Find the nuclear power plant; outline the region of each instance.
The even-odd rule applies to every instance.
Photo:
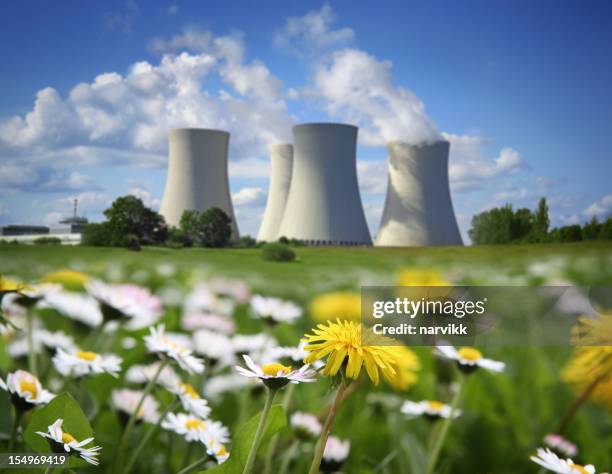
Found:
[[[270,154],[271,170],[267,202],[261,226],[257,238],[258,241],[265,241],[270,242],[275,241],[280,237],[279,230],[283,216],[289,192],[291,181],[293,161],[293,146],[290,144],[275,144],[270,147]]]
[[[293,156],[293,168],[287,201],[278,234],[285,237],[299,240],[309,245],[371,245],[371,239],[364,213],[357,181],[356,162],[357,127],[351,125],[324,123],[313,123],[293,126],[294,151]]]
[[[238,238],[239,234],[230,194],[228,176],[228,149],[230,134],[226,131],[207,129],[186,128],[170,129],[168,135],[169,149],[168,170],[165,188],[160,210],[167,223],[172,226],[178,226],[183,212],[192,209],[204,211],[212,207],[217,207],[223,210],[232,220],[232,238]]]
[[[376,241],[376,246],[427,246],[462,245],[462,240],[455,217],[450,194],[448,174],[448,161],[450,145],[448,141],[439,141],[429,144],[412,145],[402,142],[390,142],[387,147],[389,159],[388,168],[388,184],[384,209]]]

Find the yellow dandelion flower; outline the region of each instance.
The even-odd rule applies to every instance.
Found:
[[[599,404],[607,409],[612,411],[612,376],[610,376],[601,381],[594,389],[591,395],[591,400],[595,403]]]
[[[398,286],[408,286],[419,287],[451,286],[451,283],[439,272],[437,270],[425,268],[404,268],[399,271],[397,283]]]
[[[388,348],[394,354],[397,366],[396,369],[396,375],[390,378],[385,377],[386,380],[392,388],[399,391],[403,391],[408,389],[416,383],[418,379],[417,372],[421,367],[419,358],[412,350],[404,346],[392,346]]]
[[[0,276],[0,291],[18,291],[23,289],[27,286],[25,284],[9,279]]]
[[[41,278],[41,282],[46,283],[57,283],[62,285],[66,289],[74,291],[83,291],[85,284],[89,278],[86,274],[78,271],[67,269],[63,269],[46,274]]]
[[[369,345],[369,342],[381,343],[377,340],[362,341],[361,325],[351,321],[343,321],[337,318],[336,322],[327,321],[327,325],[321,323],[313,330],[313,334],[305,334],[304,339],[308,344],[303,348],[310,353],[303,361],[308,364],[320,359],[327,358],[323,373],[328,376],[332,376],[338,373],[344,366],[346,375],[350,378],[358,379],[363,365],[369,377],[376,386],[379,382],[381,373],[387,380],[394,379],[397,375],[397,357],[393,346]]]
[[[310,313],[313,320],[319,322],[323,322],[339,318],[349,320],[359,320],[361,313],[361,297],[359,293],[347,291],[340,291],[322,294],[314,298],[310,304]]]

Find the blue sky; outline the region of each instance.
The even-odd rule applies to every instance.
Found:
[[[506,202],[533,208],[541,195],[548,196],[555,226],[612,214],[612,190],[610,184],[612,104],[612,31],[608,26],[612,5],[607,1],[469,2],[199,2],[110,1],[8,2],[4,4],[0,32],[2,63],[0,107],[0,223],[54,223],[71,210],[71,200],[78,195],[83,211],[95,221],[113,198],[131,191],[156,208],[162,195],[165,176],[165,130],[171,126],[210,126],[227,128],[232,132],[231,186],[242,232],[255,235],[265,204],[268,168],[266,150],[270,143],[288,138],[291,124],[315,120],[350,121],[360,126],[359,167],[360,185],[371,231],[376,231],[384,199],[386,181],[385,140],[419,141],[442,135],[451,141],[451,187],[456,212],[464,235],[472,214]]]

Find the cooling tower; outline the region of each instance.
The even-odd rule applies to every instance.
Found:
[[[238,232],[229,190],[228,175],[228,155],[229,133],[221,130],[181,128],[168,130],[169,154],[168,171],[165,188],[160,211],[169,225],[177,226],[184,211],[191,209],[204,211],[211,207],[217,207],[223,210],[232,220],[233,238],[238,238]]]
[[[448,174],[448,160],[450,144],[446,141],[438,141],[430,144],[412,145],[401,142],[392,142],[388,143],[389,166],[388,185],[384,210],[376,242],[377,246],[426,246],[463,245],[455,217],[450,194]]]
[[[275,144],[270,147],[271,172],[270,179],[268,197],[263,219],[258,235],[257,240],[270,242],[275,241],[281,236],[278,233],[286,204],[291,181],[293,158],[293,146],[289,144]]]
[[[358,187],[356,168],[356,153],[357,127],[349,125],[337,124],[314,123],[293,126],[294,157],[290,191],[278,235],[298,239],[309,245],[371,245],[371,239],[365,218]]]

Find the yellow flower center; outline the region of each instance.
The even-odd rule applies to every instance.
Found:
[[[191,418],[193,419],[188,419],[185,423],[185,427],[190,430],[195,430],[200,428],[204,428],[204,423],[202,420]]]
[[[482,359],[482,353],[476,349],[471,347],[462,347],[458,352],[459,357],[463,359],[468,361],[475,362],[481,359]]]
[[[589,473],[583,466],[569,462],[569,464],[573,471],[582,474],[589,474]]]
[[[261,367],[264,374],[271,376],[275,376],[281,371],[286,374],[292,371],[292,367],[286,366],[279,363],[273,363],[269,364],[266,364]]]
[[[444,405],[442,402],[436,401],[428,401],[427,403],[431,409],[435,411],[439,411],[443,409]]]
[[[192,385],[185,383],[180,383],[179,386],[190,398],[194,399],[198,399],[199,395]]]
[[[219,456],[223,456],[227,454],[228,453],[225,446],[222,444],[221,444],[219,449],[216,454]]]
[[[63,432],[62,435],[62,442],[66,444],[73,442],[77,441],[76,440],[72,435],[66,432]]]
[[[21,392],[28,392],[31,394],[32,398],[36,398],[37,396],[37,386],[35,382],[30,380],[20,380],[19,384],[19,388]]]
[[[176,351],[183,352],[188,350],[179,344],[169,338],[165,337],[161,341],[168,346],[170,348]]]
[[[80,359],[92,362],[96,359],[97,355],[95,352],[85,351],[79,351],[77,352],[76,353],[76,357]]]

